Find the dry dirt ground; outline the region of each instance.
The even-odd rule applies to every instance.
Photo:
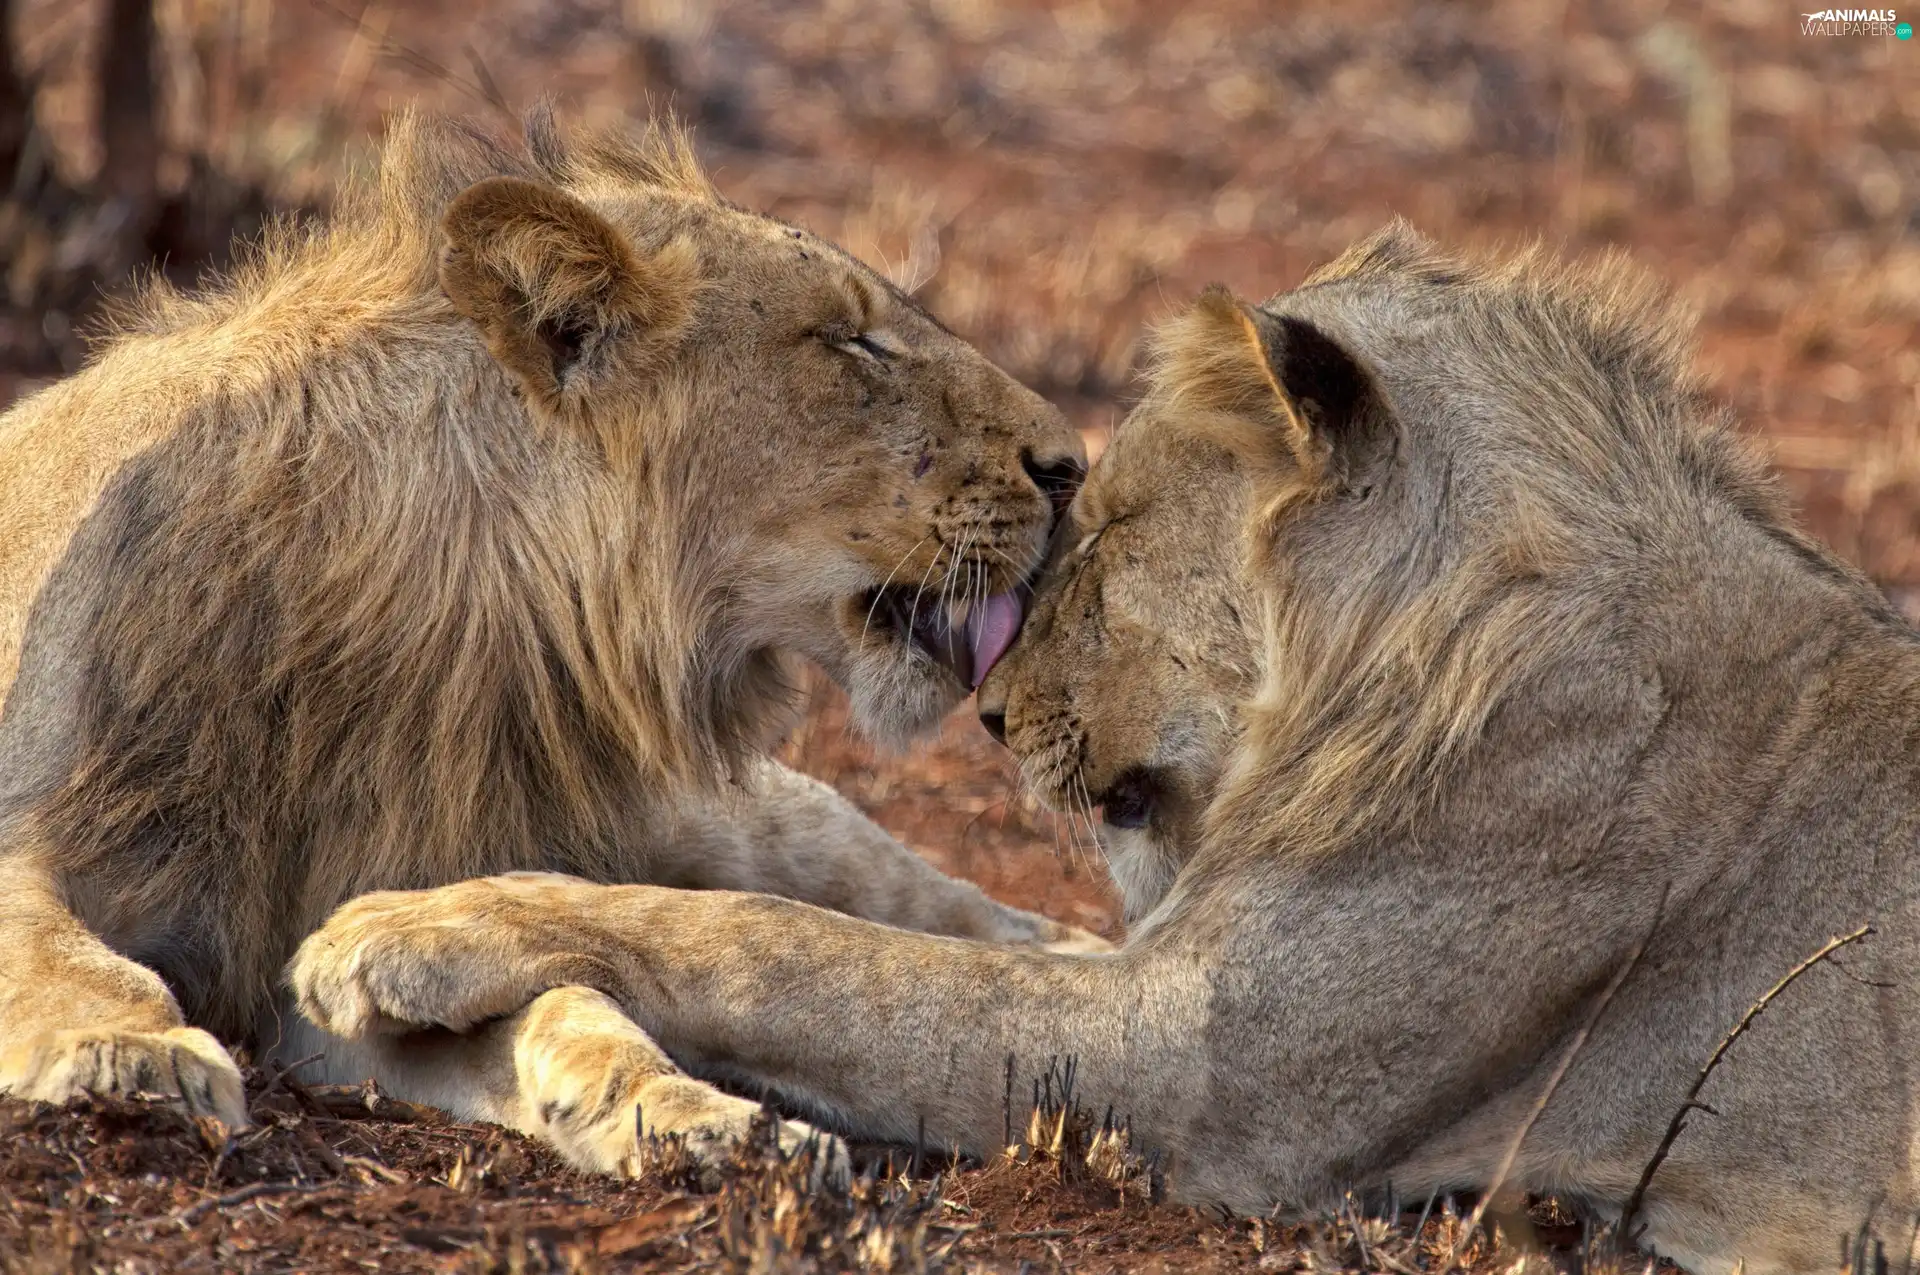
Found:
[[[315,1090],[249,1075],[258,1127],[234,1139],[151,1105],[103,1099],[64,1111],[0,1104],[0,1180],[9,1204],[0,1224],[0,1269],[12,1272],[334,1271],[441,1272],[1123,1271],[1207,1275],[1231,1271],[1441,1270],[1450,1260],[1474,1275],[1515,1269],[1520,1262],[1609,1271],[1628,1269],[1578,1222],[1546,1202],[1502,1224],[1495,1244],[1443,1200],[1428,1214],[1397,1219],[1349,1208],[1313,1226],[1282,1227],[1260,1219],[1228,1219],[1153,1202],[1145,1178],[1118,1185],[1083,1168],[1084,1136],[1056,1149],[1049,1121],[1019,1159],[963,1169],[926,1159],[916,1169],[911,1149],[862,1151],[859,1176],[844,1191],[808,1187],[808,1162],[750,1144],[718,1178],[698,1179],[665,1146],[653,1171],[630,1183],[571,1173],[541,1147],[495,1128],[448,1123],[436,1113],[338,1087]]]
[[[953,326],[1075,415],[1095,449],[1135,389],[1141,328],[1216,279],[1252,297],[1275,291],[1394,213],[1453,243],[1487,245],[1542,237],[1579,253],[1621,247],[1669,280],[1702,314],[1701,359],[1718,390],[1770,444],[1812,527],[1913,607],[1920,578],[1920,41],[1804,36],[1787,0],[1452,3],[1088,0],[175,0],[160,11],[174,180],[210,164],[286,206],[316,206],[384,112],[411,99],[497,121],[543,92],[594,120],[633,116],[669,102],[696,125],[702,151],[729,195],[835,237],[892,272]],[[393,1118],[393,1105],[301,1090],[294,1079],[260,1100],[261,1126],[230,1144],[161,1112],[109,1104],[65,1114],[0,1105],[0,1270],[1082,1269],[1092,1271],[1401,1268],[1436,1262],[1458,1230],[1431,1219],[1423,1235],[1352,1217],[1310,1234],[1157,1206],[1057,1158],[913,1175],[903,1151],[857,1199],[798,1199],[791,1171],[749,1157],[719,1193],[695,1191],[670,1170],[633,1186],[581,1178],[499,1131]],[[1086,829],[1023,801],[1003,760],[964,712],[912,756],[882,759],[848,734],[839,696],[822,687],[787,749],[929,858],[1010,901],[1116,934],[1119,915]],[[94,5],[16,0],[16,18],[62,172],[83,187],[96,163],[81,76],[96,38]],[[26,261],[58,261],[71,242],[31,234],[4,265],[13,303],[0,332],[14,389],[71,362],[74,315],[34,312]],[[1533,1229],[1559,1266],[1579,1265],[1579,1228],[1546,1209]],[[1477,1246],[1462,1254],[1486,1270],[1517,1260]]]

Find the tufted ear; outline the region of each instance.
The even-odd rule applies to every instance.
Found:
[[[1220,285],[1206,289],[1194,307],[1161,330],[1155,380],[1173,407],[1197,412],[1195,426],[1266,478],[1280,480],[1293,489],[1350,490],[1372,484],[1381,466],[1392,457],[1398,433],[1385,399],[1370,372],[1345,347],[1308,321],[1244,305]]]
[[[698,283],[697,257],[689,243],[678,239],[650,257],[640,257],[619,231],[581,201],[554,187],[518,178],[494,177],[467,188],[449,204],[441,222],[445,241],[439,270],[441,286],[457,310],[479,325],[493,358],[518,379],[530,401],[554,416],[581,416],[596,391],[619,391],[622,377],[643,377],[663,364],[691,310]]]

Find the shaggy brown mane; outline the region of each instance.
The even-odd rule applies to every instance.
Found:
[[[269,221],[255,242],[236,244],[236,261],[226,272],[208,277],[188,292],[153,274],[128,297],[110,300],[98,320],[96,351],[123,335],[164,333],[203,324],[242,319],[297,277],[303,286],[335,293],[329,299],[352,309],[361,300],[411,286],[430,298],[439,295],[435,271],[440,214],[459,192],[490,176],[539,177],[563,186],[610,182],[643,186],[703,204],[726,204],[700,165],[689,132],[674,120],[651,119],[637,132],[612,127],[575,134],[561,126],[550,104],[541,103],[526,116],[524,151],[516,151],[465,121],[435,117],[410,106],[392,117],[371,163],[351,168],[326,218],[279,217]]]
[[[579,441],[528,427],[499,370],[435,284],[439,208],[486,176],[548,173],[554,180],[644,182],[681,198],[713,199],[682,132],[658,127],[633,144],[602,136],[575,148],[542,112],[529,121],[531,162],[468,130],[407,113],[394,122],[373,180],[358,179],[327,223],[276,227],[229,277],[194,295],[152,284],[95,357],[98,364],[164,368],[153,342],[190,350],[177,374],[148,372],[145,393],[166,400],[190,387],[220,386],[213,395],[171,404],[184,424],[108,486],[99,515],[115,527],[108,571],[199,584],[185,591],[114,591],[100,611],[73,775],[34,815],[76,871],[138,846],[167,844],[123,895],[131,915],[160,916],[216,892],[274,918],[210,928],[205,952],[137,952],[174,979],[190,1017],[238,1035],[251,1024],[217,1020],[213,1007],[257,1005],[267,986],[206,986],[206,977],[264,980],[280,954],[219,949],[227,940],[283,943],[368,880],[421,884],[525,865],[532,845],[557,869],[604,876],[637,772],[661,793],[719,785],[758,744],[791,692],[772,658],[733,651],[709,636],[725,628],[722,582],[701,579],[668,483],[652,483],[647,531]],[[277,848],[326,841],[366,847],[363,859],[315,853],[310,865]],[[645,409],[669,431],[681,397],[667,376]],[[303,883],[287,871],[334,875]]]
[[[1425,549],[1407,575],[1369,581],[1369,591],[1334,608],[1288,585],[1286,555],[1264,553],[1291,503],[1313,492],[1282,487],[1259,516],[1252,569],[1272,601],[1266,620],[1268,665],[1263,691],[1244,712],[1246,744],[1211,813],[1214,846],[1277,844],[1307,859],[1324,855],[1366,829],[1415,819],[1441,784],[1449,763],[1474,742],[1513,688],[1581,645],[1609,616],[1576,582],[1617,548],[1624,561],[1636,521],[1685,515],[1691,492],[1726,500],[1773,536],[1823,558],[1795,529],[1779,486],[1691,371],[1690,320],[1650,278],[1617,254],[1569,265],[1538,248],[1481,259],[1447,254],[1397,222],[1309,276],[1302,290],[1357,282],[1423,290],[1450,326],[1464,376],[1506,381],[1489,399],[1534,403],[1538,410],[1475,464],[1499,467],[1500,481],[1487,487],[1505,513],[1482,527],[1454,528]],[[1190,327],[1178,327],[1163,342],[1155,393],[1193,404],[1197,392],[1184,379],[1224,356],[1179,347],[1196,339]],[[1649,510],[1645,495],[1665,489],[1672,497]]]
[[[652,119],[637,133],[623,128],[605,128],[569,138],[560,129],[550,108],[542,106],[529,115],[527,127],[528,150],[547,179],[570,185],[604,179],[648,187],[709,205],[726,203],[699,162],[690,133],[676,122]]]

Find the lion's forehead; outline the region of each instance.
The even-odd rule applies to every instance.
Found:
[[[1035,684],[1063,676],[1120,678],[1131,684],[1181,668],[1188,656],[1244,657],[1248,638],[1234,620],[1241,595],[1232,551],[1178,526],[1157,537],[1149,517],[1140,526],[1130,522],[1107,533],[1077,561],[1064,563],[1042,586],[1035,613],[1045,612],[1047,622],[1036,627],[1034,657],[1020,665],[1019,677]]]

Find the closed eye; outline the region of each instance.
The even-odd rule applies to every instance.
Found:
[[[1084,536],[1077,544],[1074,553],[1082,565],[1091,557],[1094,549],[1105,534],[1116,520],[1108,520]]]
[[[859,333],[854,335],[830,337],[827,341],[832,347],[845,353],[883,365],[892,361],[898,353],[870,333]]]

